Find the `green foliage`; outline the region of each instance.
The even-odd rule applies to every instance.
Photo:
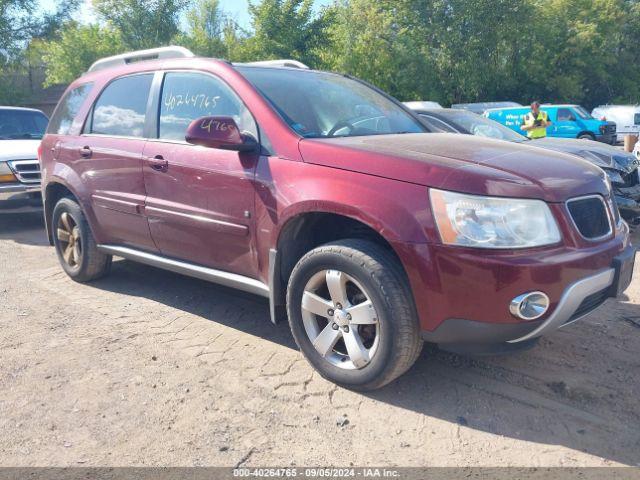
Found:
[[[101,27],[97,25],[79,25],[75,23],[69,23],[61,33],[59,40],[34,42],[32,46],[35,56],[40,56],[47,66],[45,86],[70,82],[84,73],[93,62],[100,58],[120,53],[126,50],[119,33],[110,27]]]
[[[514,100],[526,103],[535,98],[548,101],[584,103],[588,107],[616,100],[637,103],[640,93],[640,5],[637,0],[342,0],[333,7],[335,14],[330,27],[332,46],[321,54],[326,66],[367,79],[403,100],[430,99],[446,104],[467,101]]]
[[[31,35],[37,25],[32,16],[35,9],[35,0],[0,0],[0,62],[6,62],[19,52],[24,43]]]
[[[193,6],[186,12],[186,32],[179,34],[174,41],[174,43],[184,46],[196,54],[201,56],[217,58],[230,58],[230,52],[234,49],[238,39],[238,29],[235,23],[220,9],[219,0],[197,0]]]
[[[316,65],[319,60],[320,52],[329,46],[326,30],[330,19],[329,15],[314,14],[313,7],[313,0],[264,0],[259,3],[250,3],[249,10],[252,20],[253,33],[236,53],[240,56],[239,60],[261,60],[281,58],[288,58],[295,59],[307,64]]]
[[[56,9],[53,13],[45,13],[39,23],[39,25],[33,36],[40,39],[51,39],[58,38],[60,31],[64,26],[68,22],[71,20],[73,14],[78,8],[82,0],[64,0],[59,3]]]
[[[431,99],[445,104],[464,101],[514,100],[526,103],[535,98],[544,101],[581,103],[588,107],[603,103],[620,102],[639,103],[640,89],[640,0],[336,0],[328,8],[314,8],[314,0],[256,0],[250,2],[251,30],[243,31],[220,7],[220,0],[197,0],[187,5],[187,0],[92,0],[101,24],[80,26],[69,19],[81,0],[59,1],[55,13],[34,18],[35,0],[0,0],[0,59],[10,60],[13,66],[0,71],[0,94],[12,89],[8,71],[15,77],[22,61],[22,67],[47,63],[47,84],[70,81],[88,68],[97,58],[134,49],[151,48],[174,43],[186,46],[199,55],[246,61],[285,58],[297,59],[315,68],[330,69],[363,78],[402,100]]]
[[[125,46],[132,50],[152,48],[171,44],[172,39],[179,33],[178,23],[180,14],[186,6],[187,0],[93,0],[94,7],[100,18],[106,22],[112,28],[118,31]]]
[[[29,93],[24,83],[19,80],[29,73],[19,59],[4,65],[0,75],[0,105],[18,105],[22,102],[27,99]]]

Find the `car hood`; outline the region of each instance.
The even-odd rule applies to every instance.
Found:
[[[572,197],[596,193],[607,195],[608,189],[602,170],[575,156],[523,145],[465,135],[426,133],[333,138],[329,139],[301,139],[299,146],[304,162],[364,173],[432,187],[475,194],[542,199],[551,202],[561,202]]]
[[[37,151],[41,141],[39,140],[0,140],[0,161],[35,159],[37,158]]]
[[[618,149],[612,146],[603,143],[589,140],[552,138],[545,138],[531,141],[530,145],[576,155],[602,168],[609,169],[613,169],[625,173],[629,173],[637,169],[637,161],[633,154]]]

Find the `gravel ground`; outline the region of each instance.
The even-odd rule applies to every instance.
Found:
[[[612,301],[582,321],[543,339],[535,349],[512,356],[470,358],[447,354],[428,346],[410,373],[380,391],[364,395],[338,388],[316,375],[298,353],[286,325],[270,325],[267,303],[260,298],[126,261],[116,261],[111,276],[88,286],[75,283],[62,274],[53,249],[46,245],[39,216],[0,217],[0,466],[225,466],[352,465],[401,466],[567,466],[640,465],[640,359],[640,270],[624,299]]]

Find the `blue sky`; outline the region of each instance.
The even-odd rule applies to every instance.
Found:
[[[248,10],[248,0],[221,0],[220,2],[222,9],[236,19],[240,26],[244,28],[250,28]],[[79,14],[79,20],[86,22],[96,21],[92,11],[90,0],[85,0]],[[51,11],[55,10],[55,5],[63,0],[40,0],[40,9],[43,11]],[[332,3],[333,0],[315,0],[316,8]]]

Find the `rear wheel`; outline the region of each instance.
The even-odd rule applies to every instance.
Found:
[[[298,345],[304,355],[323,377],[344,387],[360,390],[378,389],[401,375],[411,367],[420,353],[422,345],[415,308],[405,275],[397,261],[391,254],[378,245],[363,240],[344,240],[319,247],[306,254],[298,263],[292,272],[287,293],[287,305],[291,330]]]
[[[70,198],[62,198],[56,205],[54,209],[51,223],[53,230],[54,244],[61,266],[72,279],[81,282],[87,282],[102,277],[110,271],[112,257],[99,252],[88,224],[78,204]]]

